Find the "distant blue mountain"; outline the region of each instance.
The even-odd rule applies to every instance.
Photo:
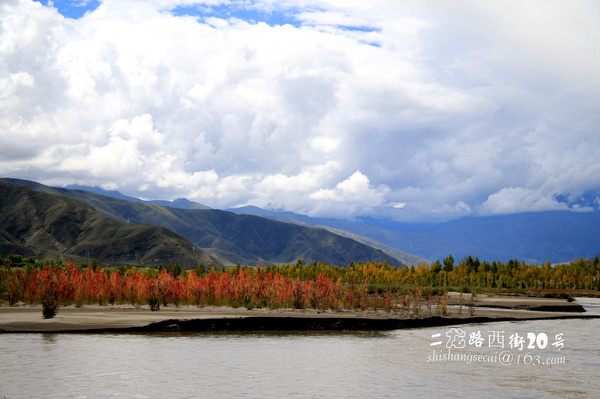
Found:
[[[86,191],[118,199],[150,204],[173,207],[183,209],[211,209],[210,207],[184,198],[179,198],[172,201],[162,200],[150,200],[148,201],[133,197],[128,196],[114,190],[105,190],[99,187],[78,185],[70,185],[65,187],[66,189],[73,190],[79,190]]]
[[[565,211],[534,212],[508,215],[463,218],[441,223],[403,223],[372,218],[362,218],[352,221],[321,218],[313,218],[288,212],[276,212],[253,207],[229,209],[234,212],[258,215],[284,221],[293,221],[300,224],[329,226],[372,239],[391,247],[432,261],[440,260],[451,254],[456,260],[469,255],[490,261],[497,260],[505,262],[511,259],[517,259],[540,264],[548,260],[553,263],[565,262],[583,257],[590,258],[600,250],[600,212],[580,213]]]
[[[600,212],[581,213],[566,211],[548,211],[544,212],[533,212],[509,215],[464,218],[434,225],[424,225],[422,232],[440,239],[452,240],[487,248],[492,248],[514,258],[535,260],[539,263],[548,260],[553,263],[564,262],[579,258],[587,258],[598,252],[600,245]]]
[[[591,258],[600,251],[600,211],[581,213],[566,211],[533,212],[508,215],[463,218],[441,223],[404,223],[367,217],[359,218],[353,221],[324,218],[315,218],[290,212],[278,212],[250,206],[227,210],[235,213],[259,216],[279,221],[290,222],[301,225],[326,227],[337,234],[347,236],[388,253],[407,264],[417,264],[426,261],[440,260],[451,254],[457,260],[468,255],[487,261],[499,260],[505,262],[512,258],[540,264],[548,260],[552,263],[566,262],[580,258]],[[71,190],[83,190],[110,197],[124,200],[183,209],[211,209],[204,205],[184,199],[169,201],[146,201],[124,195],[118,191],[104,190],[98,187],[78,186],[67,186]]]

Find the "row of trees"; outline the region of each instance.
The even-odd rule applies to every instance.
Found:
[[[176,276],[168,270],[130,268],[123,274],[117,269],[101,269],[90,265],[83,269],[69,262],[65,266],[47,265],[41,268],[0,268],[0,283],[2,298],[11,305],[18,302],[43,304],[44,317],[53,317],[60,305],[73,304],[80,306],[87,304],[149,304],[152,310],[158,310],[160,305],[175,304],[242,306],[246,307],[339,309],[346,308],[381,308],[392,310],[397,300],[389,290],[384,294],[369,295],[366,286],[345,282],[340,278],[331,278],[319,273],[314,279],[303,280],[285,277],[280,274],[253,268],[240,268],[234,271],[220,272],[213,270],[200,275],[195,271],[185,271]]]
[[[335,278],[339,277],[348,282],[369,284],[373,287],[431,287],[452,288],[473,287],[484,288],[563,289],[574,290],[578,289],[593,290],[600,290],[600,262],[597,257],[592,261],[581,259],[566,264],[552,265],[548,262],[541,266],[512,259],[507,263],[480,261],[476,258],[466,257],[456,264],[452,255],[430,265],[424,264],[402,268],[398,268],[380,262],[352,263],[347,267],[329,266],[323,262],[305,266],[300,260],[295,264],[267,267],[266,270],[279,273],[285,276],[295,278],[311,278],[320,273]]]
[[[300,260],[293,264],[273,265],[261,268],[262,272],[278,274],[291,279],[314,280],[321,274],[333,279],[341,279],[344,283],[366,284],[372,288],[381,287],[430,287],[453,288],[462,287],[501,288],[589,290],[600,290],[600,261],[597,257],[593,260],[580,259],[566,264],[552,265],[548,262],[541,266],[516,260],[505,262],[496,261],[492,262],[484,261],[468,256],[456,263],[451,255],[441,261],[437,261],[430,265],[424,264],[403,268],[399,268],[380,262],[351,262],[347,267],[333,266],[323,263],[305,264]],[[18,268],[28,271],[33,269],[51,266],[58,267],[65,264],[58,262],[38,262],[34,257],[26,258],[16,255],[12,255],[5,258],[0,257],[0,266],[7,268]],[[157,269],[141,269],[122,266],[116,269],[121,275],[130,274],[137,270],[142,270],[146,274],[154,274],[166,269],[176,278],[182,274],[186,277],[190,270],[185,270],[176,263],[165,267],[161,266]],[[226,273],[231,277],[243,270],[249,273],[253,273],[254,268],[243,267],[239,265],[234,268],[218,270],[212,269],[217,274]],[[210,271],[201,265],[195,270],[196,276],[204,276]],[[77,267],[82,270],[88,265],[82,264]],[[91,266],[98,268],[93,260]]]
[[[126,267],[103,269],[94,265],[75,265],[71,262],[38,263],[34,258],[0,258],[0,300],[12,305],[18,302],[43,304],[45,317],[52,317],[61,304],[74,304],[80,306],[93,303],[106,304],[149,304],[152,310],[158,310],[161,304],[223,305],[253,307],[319,308],[324,309],[358,308],[411,309],[417,313],[422,303],[444,310],[444,293],[450,289],[470,288],[575,289],[600,290],[600,263],[597,258],[593,261],[580,260],[566,264],[553,266],[548,263],[540,266],[514,260],[507,262],[482,262],[467,256],[456,265],[450,255],[441,262],[414,267],[398,268],[380,262],[352,263],[346,267],[330,266],[324,263],[303,264],[300,260],[294,264],[274,265],[263,268],[243,267],[207,271],[202,265],[194,270],[184,270],[178,264],[159,269]],[[423,287],[429,287],[427,296],[423,294]]]

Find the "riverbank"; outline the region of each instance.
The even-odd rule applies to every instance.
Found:
[[[539,319],[596,318],[600,316],[573,312],[579,304],[560,299],[530,298],[496,298],[475,296],[475,309],[468,308],[469,297],[463,295],[464,306],[450,306],[446,315],[440,316],[436,309],[421,308],[417,315],[407,311],[388,312],[381,310],[329,310],[323,311],[311,309],[294,310],[290,309],[254,309],[222,307],[167,306],[153,312],[146,306],[109,305],[105,306],[91,305],[80,307],[68,306],[60,308],[59,312],[53,319],[42,319],[41,306],[26,306],[0,307],[0,332],[125,332],[180,331],[293,331],[320,330],[385,330],[440,326],[469,323]],[[522,309],[566,309],[570,311],[535,311]],[[449,297],[449,303],[453,304],[457,298],[454,294]]]
[[[516,294],[512,295],[498,295],[480,294],[473,296],[469,293],[462,294],[457,292],[448,292],[448,305],[459,305],[462,303],[463,307],[468,307],[472,300],[473,307],[480,308],[487,308],[553,312],[586,312],[581,304],[575,301],[568,301],[567,299],[555,298],[544,298],[530,297]]]

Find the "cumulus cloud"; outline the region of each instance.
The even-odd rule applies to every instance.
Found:
[[[554,198],[550,195],[545,194],[530,189],[509,187],[511,188],[504,188],[498,192],[491,195],[486,200],[481,206],[481,211],[485,214],[496,214],[515,213],[529,211],[552,210],[563,210],[568,209],[565,204],[561,204]]]
[[[368,213],[403,220],[447,219],[461,216],[558,209],[583,210],[598,209],[598,201],[581,199],[600,191],[600,113],[600,53],[595,49],[600,39],[600,27],[596,22],[600,7],[596,1],[579,0],[571,2],[515,1],[402,2],[383,0],[367,2],[257,0],[243,3],[223,0],[109,0],[77,3],[87,11],[78,19],[63,17],[56,8],[28,0],[6,0],[0,6],[0,175],[25,178],[56,185],[75,183],[115,188],[135,197],[172,199],[183,196],[219,208],[251,204],[321,216],[351,217]],[[260,15],[282,15],[289,24],[261,22]],[[239,10],[255,13],[245,21]],[[179,5],[195,12],[179,12]]]
[[[389,190],[387,186],[382,185],[376,188],[371,187],[368,177],[363,174],[359,171],[357,171],[346,179],[336,184],[335,188],[329,189],[321,189],[309,195],[309,199],[315,201],[315,204],[312,213],[322,214],[323,213],[338,217],[351,217],[359,214],[367,214],[375,208],[385,204],[385,197]]]

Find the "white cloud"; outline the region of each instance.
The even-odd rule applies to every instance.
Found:
[[[548,210],[567,210],[569,206],[560,203],[551,195],[528,189],[517,187],[512,187],[508,188],[504,188],[498,192],[490,195],[482,205],[480,210],[482,214],[506,214],[524,212]]]
[[[472,210],[470,206],[466,203],[462,201],[459,201],[454,204],[443,204],[435,206],[431,211],[432,215],[440,217],[443,219],[452,219],[461,217],[466,216],[472,216]]]
[[[367,176],[357,171],[346,179],[336,184],[335,188],[331,189],[321,189],[309,195],[309,199],[315,201],[315,205],[314,210],[310,213],[316,216],[324,216],[331,215],[341,217],[350,217],[357,214],[368,214],[378,207],[384,205],[385,201],[385,196],[389,192],[389,188],[383,185],[373,188]],[[342,208],[339,204],[343,204]]]
[[[259,206],[268,207],[275,209],[294,209],[308,214],[312,209],[311,202],[308,198],[311,193],[330,181],[332,176],[336,175],[341,166],[335,162],[328,162],[326,163],[302,168],[297,174],[291,175],[286,175],[282,173],[278,173],[262,176],[258,176],[257,180],[253,186],[250,194],[245,196],[245,201],[240,201],[240,204],[254,204]]]
[[[57,10],[29,0],[0,2],[0,175],[27,178],[50,184],[93,184],[117,188],[131,195],[171,199],[184,196],[217,207],[252,204],[318,215],[356,216],[362,213],[383,214],[405,220],[440,219],[469,215],[553,209],[588,210],[599,203],[579,201],[585,193],[600,191],[600,134],[600,78],[599,27],[594,18],[600,12],[598,2],[581,0],[568,3],[537,1],[436,2],[263,0],[235,5],[295,17],[298,25],[271,26],[232,18],[174,16],[170,10],[179,5],[226,5],[227,1],[157,0],[104,0],[97,9],[76,20],[62,17]]]
[[[391,203],[391,206],[396,209],[403,209],[406,205],[408,203],[404,202],[395,202]]]

